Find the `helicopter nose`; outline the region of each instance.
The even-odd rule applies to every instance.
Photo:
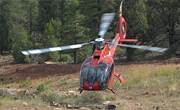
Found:
[[[89,82],[87,80],[85,83],[84,81],[84,85],[83,89],[86,90],[96,90],[94,91],[100,90],[99,87],[99,83],[96,81],[95,80],[93,86],[89,86]]]

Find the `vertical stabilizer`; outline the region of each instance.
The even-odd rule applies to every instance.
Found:
[[[121,2],[119,10],[119,17],[122,17],[122,3],[124,2]]]

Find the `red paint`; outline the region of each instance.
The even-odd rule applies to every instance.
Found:
[[[101,90],[99,88],[99,84],[96,80],[91,88],[91,85],[90,87],[88,81],[86,81],[85,83],[84,81],[84,85],[83,89],[86,90],[91,90],[91,89],[96,91]]]
[[[86,62],[91,61],[91,63],[90,67],[93,66],[97,66],[98,68],[99,62],[100,64],[103,60],[107,65],[106,70],[112,61],[114,63],[113,59],[117,45],[111,45],[111,47],[110,49],[108,44],[105,45],[101,47],[103,48],[99,49],[96,49],[94,52],[93,56],[85,60],[83,64],[82,64],[83,66]],[[126,37],[126,32],[127,28],[125,19],[121,16],[120,15],[119,20],[117,26],[115,38],[113,39],[104,39],[104,41],[112,41],[112,43],[117,44],[122,44],[122,42],[137,42],[137,39],[125,39]],[[111,84],[112,84],[114,80],[114,76],[117,77],[120,82],[119,88],[123,82],[123,78],[117,73],[115,73],[115,68],[113,68],[112,74],[113,75],[109,76],[109,71],[108,74],[108,82],[107,89],[111,90],[115,95],[116,93],[116,91],[115,91],[110,88],[109,88]],[[99,83],[96,81],[94,81],[94,83],[92,87],[90,87],[88,81],[85,81],[83,87],[84,90],[100,90]],[[125,35],[123,36],[122,28],[124,23],[125,31]],[[122,14],[122,10],[121,12],[118,13],[121,14]],[[82,66],[81,67],[82,69]]]

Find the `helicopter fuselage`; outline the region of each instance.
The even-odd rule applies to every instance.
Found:
[[[109,89],[109,86],[113,83],[115,74],[115,70],[113,58],[115,51],[117,47],[117,45],[103,44],[105,45],[98,45],[98,46],[94,52],[93,56],[86,59],[83,63],[81,67],[79,78],[80,85],[80,89],[85,90],[96,90],[94,91]],[[119,43],[120,38],[118,33],[115,38],[112,41],[112,43]],[[123,80],[121,80],[122,81],[123,83]],[[120,78],[122,79],[122,77]]]

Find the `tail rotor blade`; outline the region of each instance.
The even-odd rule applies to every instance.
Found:
[[[73,49],[81,48],[82,46],[90,44],[91,43],[84,43],[82,44],[78,44],[66,46],[58,47],[53,47],[49,48],[39,49],[32,50],[20,51],[25,55],[39,54],[50,52],[60,51],[64,50]]]
[[[99,38],[103,38],[106,32],[110,25],[110,24],[112,21],[115,15],[115,13],[106,13],[102,15],[100,27],[99,34],[97,34],[101,37]]]

